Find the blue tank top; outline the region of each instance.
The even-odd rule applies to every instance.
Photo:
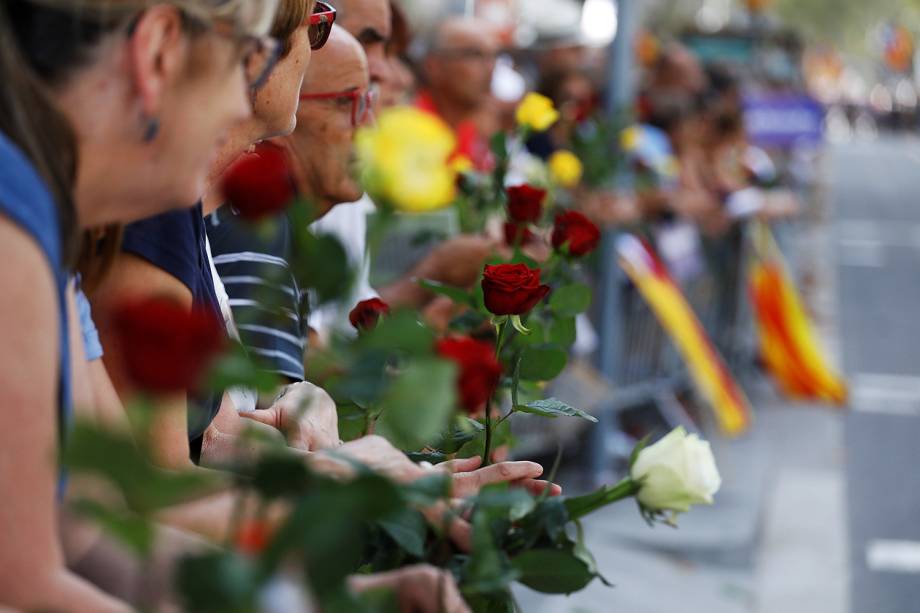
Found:
[[[48,266],[54,277],[58,293],[59,341],[60,351],[58,389],[59,432],[62,440],[70,418],[72,404],[70,374],[70,360],[68,340],[68,322],[66,306],[66,289],[68,276],[64,268],[58,209],[46,185],[32,164],[18,147],[4,134],[0,131],[0,213],[17,225],[33,239],[46,257]],[[64,483],[63,477],[58,489],[63,493]]]

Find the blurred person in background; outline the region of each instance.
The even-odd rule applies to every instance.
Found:
[[[267,66],[258,54],[272,42],[264,37],[276,7],[275,3],[221,2],[82,2],[76,10],[71,3],[15,1],[0,7],[0,71],[5,85],[0,98],[0,235],[4,261],[4,300],[3,405],[9,425],[0,436],[0,448],[10,461],[0,462],[0,491],[5,493],[0,518],[5,529],[0,546],[0,602],[22,610],[112,611],[130,610],[65,569],[65,557],[77,562],[92,544],[75,537],[80,530],[68,514],[58,514],[68,483],[57,472],[55,446],[65,436],[74,402],[71,372],[71,336],[66,289],[81,229],[128,221],[193,202],[205,182],[208,164],[224,132],[251,114],[247,91]]]
[[[474,18],[449,17],[437,25],[430,37],[430,43],[422,63],[424,79],[424,86],[416,101],[417,106],[440,117],[454,130],[458,143],[456,154],[468,159],[478,171],[490,171],[495,163],[489,148],[488,136],[498,128],[494,121],[494,115],[489,108],[494,69],[499,49],[497,37],[488,23]]]
[[[416,95],[417,79],[408,55],[412,39],[411,27],[401,6],[396,2],[391,0],[390,4],[391,14],[391,38],[387,47],[388,73],[388,78],[381,83],[380,90],[379,104],[381,108],[388,108],[393,106],[410,104]]]

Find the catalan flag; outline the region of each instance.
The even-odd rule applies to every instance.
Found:
[[[712,408],[722,430],[729,435],[740,435],[750,426],[751,420],[750,404],[743,391],[734,379],[679,287],[672,279],[666,268],[648,244],[632,234],[623,234],[618,238],[617,251],[621,266],[655,314],[659,322],[675,344],[686,363],[697,388]]]
[[[760,353],[766,368],[783,392],[791,399],[823,402],[836,405],[844,405],[848,397],[848,385],[828,363],[812,324],[807,315],[783,257],[767,225],[758,221],[752,228],[751,239],[753,247],[748,270],[749,292],[757,330]]]

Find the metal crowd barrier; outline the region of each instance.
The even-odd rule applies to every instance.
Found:
[[[606,324],[598,321],[599,327],[612,326],[602,337],[609,346],[602,346],[600,365],[613,386],[610,398],[595,410],[601,420],[591,438],[588,452],[592,478],[599,482],[608,482],[623,471],[635,440],[624,427],[623,418],[627,412],[640,410],[664,429],[682,425],[691,431],[698,430],[708,418],[708,410],[695,400],[691,381],[685,364],[650,308],[618,266],[612,276],[613,290],[605,292],[600,287],[598,293],[611,303],[600,305],[599,315],[612,318]],[[743,224],[723,238],[703,241],[704,264],[700,273],[680,283],[686,298],[732,373],[742,379],[754,371],[755,347],[746,296],[745,269],[745,228]]]

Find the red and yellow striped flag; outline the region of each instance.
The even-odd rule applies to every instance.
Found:
[[[634,235],[624,234],[618,239],[617,248],[620,264],[646,301],[688,365],[690,373],[698,389],[711,406],[722,430],[729,435],[740,435],[750,426],[751,420],[750,404],[744,392],[736,382],[677,284],[673,281],[664,265],[653,252],[649,245]]]
[[[752,255],[750,259],[748,282],[761,355],[767,369],[774,378],[784,394],[793,399],[824,402],[842,406],[847,402],[848,390],[846,383],[828,364],[812,324],[805,311],[784,259],[768,227],[759,221],[752,229]]]

